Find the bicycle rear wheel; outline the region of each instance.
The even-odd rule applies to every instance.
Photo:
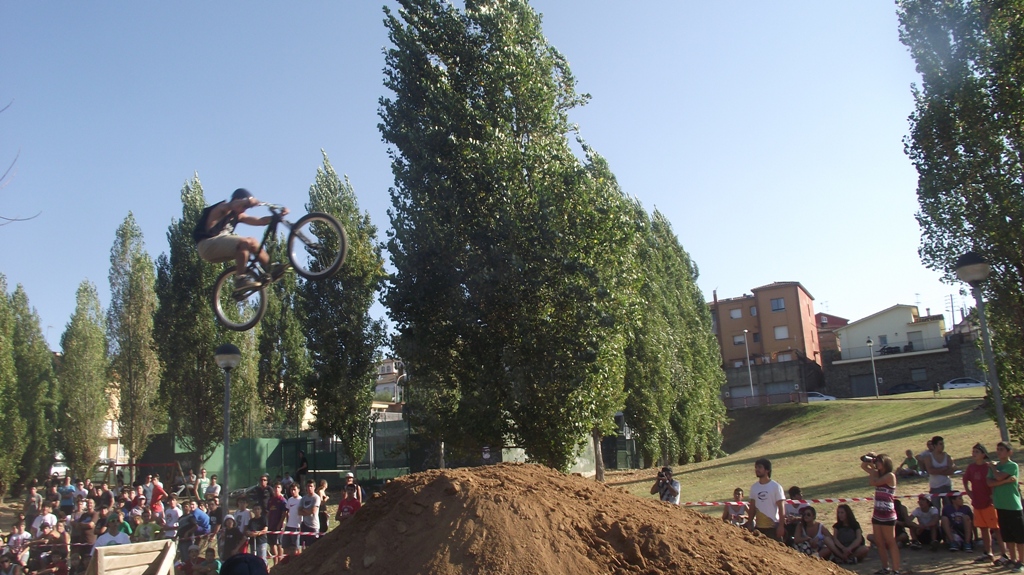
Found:
[[[287,241],[288,259],[299,275],[307,279],[314,280],[324,279],[336,274],[344,262],[347,252],[347,238],[345,230],[335,217],[325,213],[312,212],[299,219],[292,227]]]
[[[236,290],[236,282],[235,267],[232,266],[221,274],[215,282],[212,305],[215,315],[219,322],[228,329],[235,331],[246,331],[255,326],[263,316],[267,307],[267,303],[262,286],[245,288],[240,290]]]

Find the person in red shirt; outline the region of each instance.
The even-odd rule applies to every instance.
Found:
[[[153,480],[152,497],[151,495],[150,510],[152,511],[154,518],[163,519],[164,508],[163,501],[167,498],[168,494],[163,487],[159,479],[159,475],[155,475]]]
[[[345,487],[345,494],[343,499],[339,502],[338,509],[336,513],[336,520],[340,522],[346,518],[352,515],[360,509],[361,505],[359,501],[356,497],[356,486],[350,484]]]
[[[993,504],[991,488],[987,483],[989,468],[987,463],[989,456],[983,444],[977,443],[972,448],[972,461],[965,470],[962,478],[963,490],[970,497],[974,515],[974,526],[980,529],[984,554],[974,562],[981,563],[990,563],[993,559],[992,553],[993,545],[1000,542],[997,514]]]

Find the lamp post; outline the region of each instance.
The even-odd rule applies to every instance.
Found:
[[[869,354],[871,361],[873,380],[874,382],[875,394],[877,400],[879,398],[878,381],[875,365],[873,353],[873,342],[869,336],[866,342],[869,348]]]
[[[980,289],[980,284],[987,279],[991,271],[991,266],[983,257],[975,252],[968,252],[956,260],[956,273],[959,279],[970,285],[975,299],[983,340],[986,364],[990,380],[996,415],[1002,441],[1009,443],[1010,440],[1007,427],[998,377],[995,366],[994,355],[987,326],[983,295]]]
[[[230,504],[229,471],[230,431],[230,391],[231,371],[238,366],[241,360],[241,352],[234,344],[226,343],[219,346],[215,352],[215,361],[219,367],[223,369],[225,373],[224,402],[223,414],[224,420],[223,466],[221,490],[224,495],[222,499],[226,510]]]
[[[746,362],[748,369],[748,379],[749,381],[751,398],[753,399],[754,395],[754,391],[752,379],[752,372],[750,362],[750,357],[748,344],[747,339],[748,329],[743,329],[744,337],[744,342],[746,357]]]

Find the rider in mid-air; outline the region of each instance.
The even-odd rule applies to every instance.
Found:
[[[220,263],[234,259],[236,263],[236,289],[257,286],[260,281],[246,273],[249,256],[259,248],[259,242],[254,238],[235,235],[234,229],[238,222],[256,226],[264,226],[271,223],[272,215],[258,218],[245,214],[246,210],[261,203],[247,190],[239,187],[232,194],[230,200],[219,202],[205,208],[199,218],[193,232],[193,238],[196,244],[198,253],[203,260],[213,263]],[[269,272],[275,280],[285,271],[286,266],[278,263],[270,265],[269,256],[265,250],[260,250],[258,259],[263,269]],[[286,215],[289,211],[284,207],[280,215]]]

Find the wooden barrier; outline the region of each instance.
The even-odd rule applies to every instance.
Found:
[[[174,575],[174,566],[176,551],[176,543],[172,540],[163,540],[158,541],[100,547],[95,548],[87,570],[87,575]]]

